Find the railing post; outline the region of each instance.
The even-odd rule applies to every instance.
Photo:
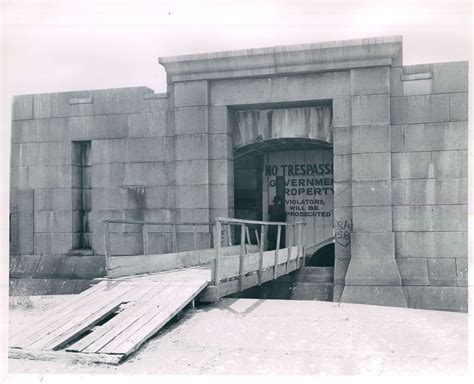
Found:
[[[145,256],[147,256],[149,254],[148,249],[148,232],[147,228],[145,224],[142,224],[142,229],[143,247],[143,251]]]
[[[230,246],[234,245],[232,243],[231,228],[231,224],[228,224],[227,227],[228,243],[229,247]]]
[[[250,234],[248,226],[245,226],[246,233],[247,237],[248,244],[250,244],[251,246],[252,242],[251,244]]]
[[[241,238],[240,251],[239,272],[239,292],[241,292],[243,288],[243,284],[244,264],[244,257],[246,253],[245,236],[246,238],[246,225],[242,223],[241,228]]]
[[[292,245],[292,237],[290,234],[288,237],[288,252],[287,261],[285,269],[285,274],[288,274],[289,265],[291,257]],[[288,224],[287,229],[289,229],[294,225],[289,225]]]
[[[201,265],[201,253],[197,252],[197,233],[196,224],[193,224],[193,243],[194,247],[195,257],[198,256],[199,260],[199,265]]]
[[[108,221],[104,221],[104,225],[105,243],[105,252],[106,270],[106,274],[107,278],[109,276],[110,268],[110,262],[109,258],[111,257],[110,240],[109,226],[109,222]]]
[[[298,243],[297,256],[297,268],[301,267],[301,261],[302,243],[302,227],[303,227],[302,223],[299,223],[298,226],[298,240],[297,245]]]
[[[306,256],[305,252],[306,236],[306,222],[303,222],[303,234],[302,247],[303,263],[303,267],[307,266],[306,265]]]
[[[176,230],[176,226],[173,222],[172,227],[172,239],[173,253],[176,253],[177,251],[177,237]]]
[[[217,299],[221,298],[220,297],[220,265],[221,243],[221,238],[222,226],[221,222],[217,220],[216,222],[214,243],[215,249],[215,260],[214,281],[217,292]]]
[[[262,280],[263,260],[264,242],[265,244],[264,238],[265,240],[265,230],[266,225],[262,223],[261,227],[260,242],[259,263],[258,276],[258,283],[259,287],[262,283],[261,280]]]
[[[255,231],[254,229],[256,237],[257,245],[260,246],[260,242],[257,228],[255,228]]]
[[[279,253],[280,246],[281,230],[281,226],[282,225],[278,224],[277,229],[277,237],[275,253],[273,280],[277,278],[277,269]]]

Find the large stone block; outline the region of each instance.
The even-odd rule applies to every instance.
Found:
[[[209,185],[184,185],[182,186],[176,186],[176,208],[209,208]]]
[[[177,135],[175,139],[176,147],[176,160],[187,160],[204,159],[208,159],[209,155],[209,136],[206,134],[194,134],[192,135]]]
[[[36,189],[34,192],[34,207],[35,211],[46,211],[53,210],[53,189]]]
[[[395,259],[387,257],[383,258],[359,258],[351,258],[346,275],[345,282],[346,286],[394,286],[401,285],[401,279]]]
[[[355,69],[351,69],[351,95],[382,94],[390,93],[390,67],[386,66],[387,67],[375,67]]]
[[[432,79],[428,78],[420,77],[422,78],[417,78],[403,81],[403,96],[420,95],[432,94]],[[429,75],[431,74],[426,74]]]
[[[35,167],[33,166],[28,168],[28,183],[31,188],[61,188],[74,187],[78,179],[77,175],[78,167],[72,166],[39,166]]]
[[[332,99],[350,95],[350,71],[332,72],[304,75],[230,80],[221,80],[210,82],[210,104],[215,105],[236,105],[262,103],[281,102],[299,100],[307,100]]]
[[[438,122],[445,122],[449,121],[449,96],[446,94],[439,94],[435,95],[423,95],[396,97],[391,97],[391,124],[433,123]]]
[[[352,154],[352,128],[337,128],[333,130],[333,147],[334,155]]]
[[[333,128],[350,127],[351,125],[351,98],[337,98],[333,100]]]
[[[34,243],[33,214],[29,213],[18,213],[16,216],[17,223],[16,234],[16,238],[17,246],[16,253],[24,255],[30,255],[34,253]]]
[[[388,124],[390,121],[390,94],[381,94],[379,95],[370,95],[352,96],[352,125]]]
[[[128,147],[128,151],[127,162],[145,162],[166,161],[168,157],[169,146],[168,145],[168,139],[165,137],[150,137],[146,138],[139,138],[129,139]]]
[[[85,116],[81,117],[72,117],[68,119],[70,138],[72,140],[86,140],[105,139],[109,138],[108,123],[107,116]]]
[[[93,165],[100,164],[123,163],[128,161],[127,155],[128,149],[128,139],[111,139],[109,140],[93,140],[91,144],[91,161]]]
[[[426,151],[467,149],[468,135],[468,126],[467,122],[451,122],[448,124],[421,124],[405,126],[404,130],[406,149],[408,151]]]
[[[183,107],[175,109],[175,128],[176,134],[180,135],[187,134],[199,134],[208,133],[209,129],[208,124],[208,108],[204,106],[200,106],[198,107]]]
[[[464,287],[468,286],[468,259],[458,258],[456,258],[456,265],[457,285],[460,286],[464,286]]]
[[[352,155],[334,155],[334,181],[338,182],[339,181],[347,181],[352,180]]]
[[[401,205],[424,205],[447,204],[467,204],[467,179],[463,178],[454,178],[452,179],[421,179],[403,180],[405,191],[405,196]]]
[[[405,250],[406,254],[400,254],[400,257],[445,258],[467,258],[467,232],[408,232],[405,234],[406,246]]]
[[[20,277],[33,276],[37,268],[41,258],[41,255],[16,255],[10,258],[10,268],[9,272],[10,277]]]
[[[356,154],[352,155],[352,176],[354,180],[391,179],[391,156],[389,152],[384,153]]]
[[[94,91],[90,91],[90,94],[93,98],[92,110],[94,115],[102,115],[125,114],[138,113],[145,112],[145,95],[153,94],[153,90],[146,87],[134,87],[130,88],[109,89]]]
[[[205,81],[200,81],[180,82],[176,83],[174,88],[175,96],[175,107],[192,106],[200,106],[209,104],[208,89],[208,82],[204,80]]]
[[[71,153],[72,145],[68,142],[51,142],[49,143],[29,143],[14,145],[12,145],[11,162],[11,166],[31,166],[54,165],[72,165],[72,151]]]
[[[212,184],[227,184],[233,188],[234,182],[234,165],[233,161],[229,160],[210,160],[209,163],[209,182]]]
[[[397,179],[427,178],[431,170],[433,169],[430,154],[430,152],[403,152],[401,153],[392,153],[392,178]]]
[[[390,180],[367,180],[363,181],[352,182],[352,201],[354,206],[375,206],[392,205],[392,199],[391,184]]]
[[[329,301],[333,301],[333,284],[327,283],[315,283],[301,282],[297,282],[293,287],[291,294],[291,300],[308,300]]]
[[[428,274],[430,285],[435,286],[457,286],[457,279],[455,259],[453,258],[431,258],[427,260],[428,266]]]
[[[232,209],[234,206],[234,190],[231,185],[230,187],[226,184],[212,184],[209,185],[210,207],[215,208],[222,209],[231,207]]]
[[[11,190],[10,195],[10,212],[21,213],[33,213],[34,201],[35,201],[34,196],[34,191],[31,189],[22,189],[20,190]]]
[[[153,163],[132,163],[124,165],[124,178],[123,184],[132,186],[135,185],[156,186],[160,186],[167,185],[167,177],[166,162],[155,162]]]
[[[152,112],[166,110],[168,109],[169,102],[168,104],[169,98],[168,93],[156,93],[152,94],[147,94],[144,96],[145,102],[145,111],[148,112]]]
[[[133,115],[121,114],[123,115],[107,115],[107,130],[109,139],[115,138],[116,139],[129,137],[129,116]]]
[[[33,96],[33,100],[34,116],[35,119],[44,119],[54,117],[65,117],[70,116],[70,107],[69,100],[71,96],[71,92],[66,92],[62,93],[37,94]]]
[[[352,207],[352,183],[349,181],[340,182],[336,181],[334,183],[334,207]]]
[[[403,96],[403,83],[401,80],[402,73],[403,71],[402,67],[391,67],[390,70],[390,92],[392,97],[395,96]]]
[[[208,109],[209,129],[209,133],[216,134],[232,134],[232,125],[229,120],[228,110],[226,106],[210,106]]]
[[[350,260],[349,258],[342,258],[336,257],[335,261],[334,274],[334,284],[344,285],[345,283],[345,278],[349,264]]]
[[[129,137],[159,137],[168,135],[168,112],[164,111],[157,111],[152,113],[129,115]]]
[[[225,134],[210,134],[209,137],[209,159],[233,159],[232,136]]]
[[[68,232],[73,232],[73,211],[37,211],[34,215],[34,229],[35,233]]]
[[[407,290],[408,307],[412,308],[436,310],[455,311],[467,312],[468,308],[468,296],[467,287],[423,287],[409,286]]]
[[[124,164],[97,164],[92,167],[92,187],[118,187],[124,184],[144,184],[143,182],[131,183],[124,183],[124,176],[125,172],[124,168]],[[132,166],[131,164],[127,164],[128,167]],[[141,166],[141,164],[137,165],[135,166]]]
[[[391,145],[390,126],[387,124],[379,124],[381,125],[359,126],[354,126],[352,129],[352,153],[388,152],[391,152]]]
[[[162,209],[170,207],[169,202],[169,194],[170,194],[168,186],[160,187],[146,187],[145,192],[144,198],[145,202],[145,207],[143,208],[150,209],[155,209],[159,208]]]
[[[143,238],[141,233],[135,232],[130,232],[116,233],[112,232],[110,234],[111,254],[115,256],[126,255],[130,255],[130,256],[143,254]]]
[[[393,230],[398,232],[413,231],[431,231],[433,228],[433,219],[431,206],[393,206]]]
[[[210,213],[215,210],[205,209],[201,209],[190,208],[188,209],[176,209],[176,222],[188,223],[192,222],[201,223],[206,223],[211,222]],[[214,217],[220,217],[216,216]]]
[[[398,307],[407,307],[407,303],[401,286],[349,286],[345,285],[340,302],[375,305],[391,306]]]
[[[353,232],[351,236],[352,241],[351,248],[351,255],[352,259],[357,258],[391,258],[395,257],[395,248],[394,235],[392,232],[382,233],[373,233]]]
[[[12,111],[12,120],[18,120],[33,119],[33,95],[24,95],[20,96],[14,96],[13,100]]]
[[[208,160],[182,160],[180,161],[176,161],[176,185],[203,185],[209,184],[209,165]]]
[[[461,62],[438,63],[432,64],[433,76],[433,93],[463,92],[468,92],[468,77],[469,67],[467,61],[463,61]]]
[[[374,207],[353,207],[353,230],[356,232],[392,232],[392,206],[376,206]]]
[[[391,151],[394,152],[401,152],[405,151],[405,134],[404,130],[405,126],[399,125],[392,125],[390,126],[391,136]]]
[[[52,203],[54,211],[67,210],[76,210],[83,209],[84,205],[83,206],[84,191],[81,189],[71,189],[68,188],[64,189],[52,189]]]
[[[28,178],[29,167],[12,167],[10,170],[10,186],[11,190],[26,189],[30,188],[29,187]]]
[[[433,225],[432,227],[434,231],[468,231],[468,205],[437,205],[431,207],[432,211],[433,221]]]
[[[34,249],[36,254],[65,254],[73,248],[73,244],[72,233],[34,233]]]
[[[403,285],[405,286],[422,285],[429,285],[428,275],[427,258],[397,258],[396,261],[398,265]]]
[[[468,120],[468,92],[462,93],[453,93],[449,95],[450,99],[449,106],[450,104],[450,121]]]

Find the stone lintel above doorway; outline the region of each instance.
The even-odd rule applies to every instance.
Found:
[[[338,41],[252,49],[201,54],[173,56],[159,58],[159,63],[163,65],[168,75],[168,80],[172,83],[177,82],[210,79],[235,78],[278,75],[315,72],[343,70],[354,68],[381,66],[402,66],[402,36],[390,36],[388,37],[380,37]]]

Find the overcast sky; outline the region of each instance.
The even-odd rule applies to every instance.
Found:
[[[388,35],[402,35],[404,40],[404,64],[466,60],[471,57],[472,13],[470,0],[398,0],[394,1],[318,0],[309,1],[297,0],[244,0],[222,1],[198,0],[194,1],[122,0],[2,0],[2,125],[1,130],[2,164],[8,164],[9,153],[11,96],[21,94],[135,86],[147,86],[158,92],[166,92],[165,72],[157,60],[162,56],[358,38]],[[8,166],[3,166],[1,180],[8,180]],[[8,196],[8,182],[3,182],[2,197]]]

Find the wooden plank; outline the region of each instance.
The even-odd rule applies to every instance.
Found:
[[[70,346],[66,350],[68,351],[81,352],[85,349],[108,333],[112,329],[123,324],[130,314],[133,315],[140,316],[141,311],[147,309],[140,306],[144,300],[152,299],[157,293],[155,288],[159,288],[163,289],[170,285],[169,281],[164,283],[140,284],[140,289],[137,290],[136,297],[132,299],[134,301],[116,316],[106,323],[99,327]]]
[[[284,226],[288,226],[292,225],[296,223],[302,223],[304,221],[295,222],[295,223],[277,222],[259,221],[242,219],[230,218],[226,218],[218,217],[220,218],[216,218],[216,222],[220,222],[223,224],[235,223],[236,224],[247,224],[266,225],[270,225],[279,224]]]
[[[258,277],[258,285],[261,285],[262,281],[261,279],[261,275],[263,270],[263,251],[265,240],[264,242],[266,230],[265,225],[262,225],[261,228],[261,234],[260,239],[261,237],[260,247],[259,258]]]
[[[185,251],[177,253],[159,254],[144,256],[118,256],[110,258],[110,265],[111,269],[109,273],[109,277],[121,277],[140,274],[153,273],[201,265],[212,262],[215,258],[215,249],[204,249],[206,250],[190,251]],[[238,255],[240,251],[240,245],[230,247],[221,247],[221,255]],[[253,252],[259,249],[254,245],[249,245],[248,249]]]
[[[172,318],[179,312],[203,290],[208,285],[204,283],[200,285],[197,284],[192,290],[190,289],[185,292],[181,292],[180,296],[174,300],[166,307],[167,309],[160,312],[154,317],[147,322],[144,326],[140,328],[140,332],[135,333],[115,350],[115,353],[123,353],[127,356],[139,348],[141,344],[154,334],[160,329]]]
[[[239,288],[238,283],[238,278],[220,283],[220,297],[224,297],[231,294],[238,292]],[[203,293],[198,296],[198,301],[205,302],[214,302],[218,300],[216,293],[216,286],[208,286]],[[278,271],[277,273],[279,277],[298,269],[296,262],[296,256],[289,263],[285,262],[277,266]],[[253,274],[244,276],[243,281],[243,288],[244,290],[252,287],[258,285],[258,274]],[[273,280],[274,271],[274,267],[270,267],[262,272],[262,283],[264,283]]]
[[[242,284],[244,265],[244,258],[246,251],[245,242],[246,230],[245,232],[246,227],[244,223],[241,226],[241,239],[240,250],[239,271],[239,291],[242,291]]]
[[[289,263],[291,258],[292,241],[291,236],[290,234],[286,234],[289,235],[288,250],[288,254],[287,263]],[[292,227],[288,227],[288,229],[290,228]],[[288,269],[287,272],[288,274]]]
[[[80,310],[73,313],[72,318],[67,322],[47,333],[42,335],[39,339],[35,340],[25,346],[27,349],[52,349],[69,340],[86,330],[90,328],[106,316],[116,310],[125,299],[123,296],[129,291],[136,288],[136,283],[121,282],[121,284],[109,291],[107,295],[97,302],[87,303]]]
[[[115,285],[121,284],[118,282],[109,282],[105,281],[97,284],[82,293],[75,299],[71,301],[66,301],[48,311],[40,318],[35,321],[35,326],[30,326],[20,334],[17,335],[10,340],[10,346],[15,347],[21,347],[32,340],[37,338],[49,330],[54,329],[65,321],[69,320],[71,315],[94,295],[102,291],[112,284]]]
[[[94,363],[100,363],[116,365],[124,358],[124,355],[96,354],[90,354],[69,352],[57,351],[34,351],[21,349],[9,348],[9,358],[16,359],[25,359],[45,361],[56,361],[87,364]]]
[[[274,279],[276,279],[277,268],[276,267],[278,264],[278,255],[280,246],[281,232],[281,227],[282,226],[278,225],[277,230],[277,236],[275,253],[274,266]]]
[[[111,320],[111,325],[104,324],[108,329],[99,336],[96,340],[81,351],[90,353],[92,352],[97,353],[108,344],[115,339],[119,337],[133,324],[146,314],[158,309],[160,303],[163,299],[168,297],[176,292],[176,283],[156,283],[156,287],[136,302],[135,305],[131,306]]]

